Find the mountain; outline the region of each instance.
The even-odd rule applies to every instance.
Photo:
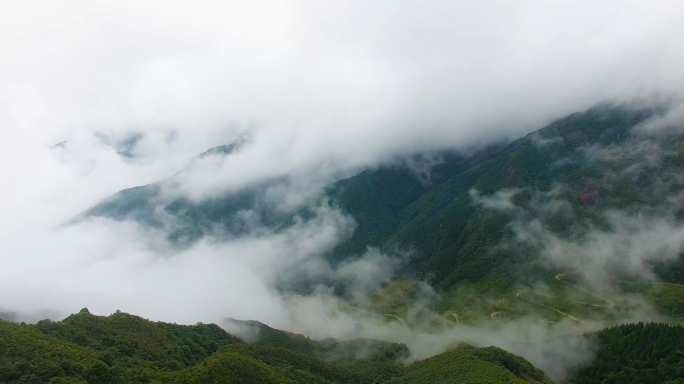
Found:
[[[536,192],[549,192],[557,184],[563,186],[562,196],[572,205],[572,210],[582,218],[591,216],[612,206],[619,206],[625,199],[608,192],[609,185],[601,180],[602,172],[596,170],[579,148],[595,145],[605,147],[617,143],[628,134],[628,130],[652,115],[648,112],[616,108],[599,108],[567,117],[510,144],[501,153],[462,172],[454,175],[445,182],[425,192],[409,203],[399,207],[394,213],[395,221],[389,225],[365,218],[378,216],[363,208],[365,201],[382,194],[377,192],[381,187],[363,187],[352,186],[342,193],[341,204],[359,223],[360,227],[369,226],[366,231],[380,237],[377,243],[392,247],[415,251],[416,260],[409,270],[421,274],[432,274],[435,282],[446,288],[463,279],[479,279],[492,272],[507,272],[531,258],[523,252],[511,253],[492,253],[492,248],[512,235],[506,228],[513,216],[513,212],[502,210],[493,212],[473,204],[472,189],[477,190],[482,195],[492,195],[501,190],[520,189],[513,202],[517,206],[525,206]],[[371,175],[360,174],[342,184],[360,183]],[[385,182],[383,186],[397,194],[403,190],[409,192],[408,188],[389,186],[390,182]],[[558,231],[568,230],[573,223],[557,223]],[[635,197],[631,196],[633,205],[643,203]],[[566,165],[557,167],[558,162],[564,160]],[[342,248],[351,247],[345,243]]]
[[[339,207],[354,218],[358,225],[351,239],[339,245],[333,252],[332,259],[336,260],[363,253],[368,246],[383,246],[402,226],[402,213],[429,191],[434,189],[456,176],[466,171],[472,167],[494,157],[504,150],[504,145],[491,145],[483,149],[466,153],[454,151],[444,151],[431,156],[435,161],[424,160],[427,155],[415,155],[410,163],[432,164],[420,175],[406,163],[369,169],[349,178],[341,180],[326,188],[326,194],[332,204]]]
[[[387,177],[385,182],[377,173],[365,172],[339,184],[347,187],[335,195],[340,205],[356,219],[365,236],[356,236],[348,243],[340,245],[341,250],[351,249],[358,251],[364,244],[381,245],[387,249],[412,250],[415,258],[404,274],[416,276],[431,276],[434,284],[444,289],[465,281],[476,281],[491,275],[502,275],[514,278],[525,276],[536,279],[545,272],[535,268],[539,250],[524,244],[513,247],[499,247],[503,244],[515,242],[516,234],[511,225],[514,221],[536,219],[561,238],[579,237],[593,226],[609,230],[605,215],[610,211],[662,213],[679,223],[683,211],[669,212],[668,200],[682,191],[684,185],[673,176],[684,170],[684,157],[681,148],[684,138],[682,134],[654,137],[631,130],[655,115],[655,110],[637,110],[629,107],[599,106],[582,113],[573,114],[510,144],[495,156],[453,176],[406,204],[399,203],[391,214],[376,213],[382,206],[374,200],[393,203],[383,190],[392,190],[398,201],[412,190]],[[568,211],[562,215],[542,212],[538,205],[547,202],[562,202]],[[500,197],[506,192],[511,193],[505,207],[477,203],[476,199]],[[656,272],[675,281],[684,281],[684,275],[669,273],[662,267]]]
[[[72,223],[90,217],[104,217],[116,220],[133,220],[157,228],[165,227],[169,217],[173,217],[173,226],[169,231],[169,238],[181,244],[193,242],[204,235],[216,232],[214,227],[221,226],[236,235],[248,231],[239,215],[240,210],[257,209],[258,196],[264,193],[268,186],[275,184],[277,180],[270,181],[258,186],[219,198],[212,198],[196,204],[184,197],[164,198],[163,193],[166,188],[172,189],[176,176],[191,171],[196,162],[213,156],[222,157],[239,151],[250,141],[245,138],[239,138],[233,143],[209,149],[196,157],[186,167],[173,177],[156,183],[125,189],[95,205],[71,221]],[[284,220],[284,216],[273,210],[259,210],[262,222],[272,226]]]
[[[171,178],[155,183],[122,190],[85,211],[71,222],[75,222],[90,217],[104,217],[116,220],[133,220],[158,228],[164,227],[170,216],[174,219],[169,238],[174,242],[190,244],[204,235],[227,232],[234,236],[247,233],[253,224],[246,222],[240,212],[251,211],[250,220],[256,216],[260,225],[274,230],[287,224],[292,218],[292,212],[282,212],[269,204],[269,192],[287,182],[286,178],[274,178],[220,197],[211,198],[195,203],[183,196],[166,198],[164,194],[165,189],[173,189],[177,177],[185,172],[191,172],[196,162],[212,157],[219,159],[242,150],[250,141],[244,138],[240,138],[231,144],[212,148],[199,155],[177,174]],[[362,172],[357,176],[337,182],[326,189],[326,194],[353,215],[358,216],[360,225],[352,240],[335,252],[344,255],[363,252],[367,245],[380,245],[398,225],[398,212],[428,190],[476,164],[493,156],[503,149],[503,145],[492,145],[484,149],[465,154],[455,151],[443,151],[426,155],[417,154],[393,164]],[[383,233],[379,236],[368,232],[379,230]],[[297,214],[307,214],[306,209]]]
[[[684,136],[680,128],[656,132],[640,129],[641,125],[663,115],[664,109],[605,104],[567,116],[507,145],[493,145],[478,151],[464,152],[448,151],[416,154],[338,181],[325,188],[324,200],[355,218],[357,226],[351,237],[337,245],[327,257],[332,264],[360,255],[371,245],[390,255],[411,253],[410,262],[398,273],[400,279],[427,280],[440,292],[444,293],[440,311],[447,311],[458,305],[461,311],[470,311],[474,307],[461,308],[470,296],[488,296],[486,301],[519,302],[518,285],[530,286],[542,281],[551,286],[558,284],[552,277],[569,269],[584,279],[583,263],[554,264],[543,257],[545,238],[577,244],[597,233],[609,234],[624,225],[625,220],[610,220],[616,215],[641,223],[665,222],[672,226],[681,225],[684,209],[677,196],[684,191]],[[176,219],[170,238],[187,244],[220,227],[236,236],[249,230],[239,212],[253,209],[263,226],[277,231],[292,225],[294,216],[309,218],[316,213],[306,208],[294,213],[286,213],[263,204],[267,189],[283,180],[273,180],[221,197],[194,203],[182,197],[167,201],[161,199],[161,191],[173,178],[155,184],[124,190],[86,211],[83,216],[101,216],[117,219],[129,218],[160,227],[166,216]],[[684,282],[684,259],[681,255],[674,260],[648,259],[639,268],[667,282]],[[653,297],[658,309],[674,316],[684,316],[684,310],[671,295],[641,287],[640,291]],[[642,277],[617,257],[607,268],[615,281],[636,281]],[[245,144],[240,142],[210,150],[199,156],[229,156]],[[488,303],[485,317],[494,312],[523,315],[529,310],[494,308]],[[553,321],[557,314],[547,312],[546,318]]]
[[[316,342],[302,336],[276,330],[255,322],[249,324],[259,329],[259,335],[253,343],[245,343],[213,324],[198,324],[190,326],[153,322],[118,311],[110,316],[94,316],[84,309],[60,322],[44,320],[34,325],[18,324],[0,320],[0,382],[11,383],[238,383],[246,384],[269,383],[390,383],[421,382],[412,379],[430,367],[423,382],[532,383],[549,382],[545,375],[522,358],[495,348],[476,348],[463,346],[424,361],[405,366],[399,363],[408,355],[404,345],[370,340],[337,341],[332,339]]]
[[[382,188],[356,188],[340,205],[359,222],[359,227],[376,236],[375,243],[390,255],[393,250],[412,251],[411,263],[397,276],[401,280],[428,280],[442,296],[435,309],[443,315],[457,314],[461,322],[476,323],[493,319],[503,322],[528,316],[535,316],[554,323],[568,317],[580,321],[618,321],[635,308],[629,298],[636,294],[669,318],[681,321],[684,317],[681,298],[684,293],[684,258],[681,253],[662,258],[660,246],[673,243],[672,253],[681,246],[674,244],[682,231],[684,215],[680,197],[684,190],[684,131],[680,126],[658,133],[640,127],[661,115],[662,111],[624,106],[601,105],[559,120],[510,144],[502,151],[426,191],[419,197],[397,210],[390,226],[367,218],[365,201],[372,201]],[[379,303],[379,308],[393,308],[392,313],[400,316],[408,311],[416,294],[415,289]],[[370,242],[355,237],[337,249],[358,249]],[[547,253],[556,251],[564,245],[564,256],[553,259]],[[658,240],[655,228],[671,232],[669,236]],[[361,174],[351,179],[362,179],[369,176]],[[401,195],[402,188],[393,188],[396,194]]]

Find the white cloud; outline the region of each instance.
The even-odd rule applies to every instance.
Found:
[[[321,166],[334,169],[364,166],[407,150],[472,144],[499,135],[516,136],[553,118],[591,106],[605,99],[625,99],[658,93],[679,93],[684,86],[682,42],[684,32],[684,6],[674,2],[620,1],[596,2],[486,1],[473,4],[464,2],[356,1],[335,4],[301,1],[214,2],[146,1],[71,1],[59,2],[33,0],[3,4],[0,22],[1,125],[9,132],[2,144],[2,161],[37,161],[45,145],[84,136],[95,130],[114,135],[132,131],[145,133],[138,152],[139,162],[111,170],[117,159],[104,159],[91,145],[75,150],[74,156],[96,173],[105,173],[109,193],[126,184],[149,182],[171,174],[196,154],[212,146],[228,142],[247,129],[255,132],[255,147],[228,161],[210,186],[193,179],[188,192],[199,197],[206,188],[222,191],[274,175],[315,171]],[[172,145],[162,140],[171,129],[179,135]]]
[[[57,307],[72,311],[88,304],[97,314],[120,309],[157,319],[193,322],[223,316],[263,318],[278,326],[282,318],[271,282],[274,266],[319,255],[349,233],[353,225],[337,212],[323,212],[317,228],[300,222],[297,231],[245,239],[224,244],[205,241],[186,251],[169,250],[163,235],[131,224],[94,221],[65,229],[56,227],[101,199],[121,189],[168,178],[209,147],[227,143],[249,131],[254,144],[216,163],[212,172],[199,171],[186,176],[179,190],[198,200],[285,175],[291,182],[270,192],[283,210],[293,210],[330,180],[409,151],[478,144],[493,138],[517,136],[565,114],[583,109],[605,99],[628,99],[684,90],[684,5],[676,2],[624,1],[584,2],[501,1],[463,2],[381,1],[377,2],[245,1],[25,1],[0,4],[0,168],[4,182],[0,192],[0,261],[2,268],[0,307]],[[98,138],[104,135],[118,141],[132,133],[143,135],[129,159]],[[49,148],[66,139],[65,149]]]
[[[517,188],[511,188],[509,189],[502,189],[488,196],[483,196],[475,189],[469,190],[469,194],[475,205],[480,205],[487,209],[505,211],[512,211],[516,209],[516,205],[512,200],[521,190]]]
[[[585,234],[569,239],[562,238],[552,232],[536,219],[526,223],[516,223],[513,227],[519,240],[539,247],[544,260],[552,266],[559,268],[571,268],[580,272],[586,283],[607,291],[614,286],[615,279],[625,274],[647,279],[655,279],[650,266],[651,262],[676,260],[684,250],[684,228],[669,217],[650,217],[644,214],[630,214],[618,211],[612,211],[605,216],[611,228],[604,230],[597,228],[590,228]]]
[[[220,242],[207,238],[188,249],[178,250],[168,243],[164,232],[142,227],[134,223],[97,219],[62,228],[24,231],[33,238],[3,238],[3,267],[0,273],[0,301],[3,307],[28,312],[49,308],[68,313],[86,306],[95,314],[109,314],[118,309],[153,319],[189,323],[200,321],[217,322],[227,316],[260,320],[281,328],[288,326],[275,285],[281,279],[288,279],[282,274],[309,260],[318,258],[350,234],[354,224],[352,219],[336,211],[322,207],[317,210],[317,216],[306,222],[299,222],[278,233],[259,233],[228,242]]]

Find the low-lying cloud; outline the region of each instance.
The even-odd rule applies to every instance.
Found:
[[[478,146],[515,138],[554,119],[606,100],[648,99],[652,95],[678,96],[684,88],[684,5],[673,2],[656,6],[646,1],[564,2],[521,1],[447,2],[396,1],[324,3],[312,1],[149,1],[26,1],[0,4],[0,127],[0,166],[4,183],[0,193],[0,307],[25,312],[53,309],[66,314],[87,306],[95,314],[108,314],[118,309],[158,320],[186,323],[219,321],[226,317],[258,320],[290,330],[294,324],[277,288],[281,282],[304,277],[348,284],[354,293],[370,291],[389,280],[400,262],[372,249],[354,260],[331,268],[322,257],[354,230],[354,220],[330,206],[314,206],[315,216],[278,231],[262,227],[249,211],[242,212],[249,232],[229,240],[210,236],[183,250],[167,242],[167,228],[151,228],[129,221],[91,219],[69,226],[61,225],[115,191],[176,176],[171,194],[180,194],[194,202],[234,192],[270,180],[285,180],[267,189],[264,200],[284,212],[295,212],[318,195],[325,185],[357,170],[421,151]],[[660,239],[666,259],[680,249],[680,230],[666,219],[641,225],[638,216],[623,218],[615,233],[595,233],[580,243],[569,243],[539,229],[550,260],[569,250],[581,258],[587,252],[627,252],[635,269],[652,256],[633,242]],[[556,332],[530,327],[531,336],[512,325],[507,333],[470,330],[440,339],[379,325],[366,335],[406,342],[419,358],[434,353],[453,340],[500,345],[543,365],[544,351],[526,352],[515,334],[552,340]],[[228,157],[207,156],[193,172],[177,174],[198,154],[246,135],[252,139],[242,150]],[[490,196],[471,195],[483,207],[510,210],[517,191],[509,190]],[[408,162],[420,180],[429,185],[425,169],[441,159],[430,157]],[[682,116],[675,109],[661,122],[646,128],[664,131]],[[321,295],[312,308],[335,308],[337,297]],[[331,335],[313,319],[306,332]],[[596,270],[610,266],[608,258]],[[421,347],[439,342],[440,348]]]
[[[233,158],[227,159],[214,178],[189,179],[184,192],[196,198],[212,196],[272,177],[362,167],[411,151],[483,144],[491,139],[514,138],[557,117],[590,107],[600,101],[678,94],[684,86],[682,45],[684,8],[676,3],[654,5],[644,1],[591,3],[524,1],[485,1],[478,4],[410,1],[350,2],[324,5],[310,1],[200,2],[97,2],[69,1],[57,5],[48,1],[33,0],[3,5],[1,33],[11,37],[0,42],[0,99],[6,107],[0,110],[0,123],[10,134],[2,144],[2,160],[34,167],[49,146],[66,140],[72,165],[86,171],[88,180],[105,173],[109,193],[126,186],[155,181],[173,174],[195,155],[250,131],[256,145]],[[138,138],[133,147],[121,148],[132,136]],[[99,144],[87,138],[97,135]],[[99,199],[109,194],[98,190]]]
[[[538,221],[533,221],[524,225],[515,226],[518,240],[538,247],[544,260],[551,266],[557,268],[568,268],[581,273],[588,283],[602,289],[609,288],[620,275],[638,279],[657,280],[652,271],[651,263],[661,261],[675,261],[684,250],[684,228],[673,220],[659,217],[655,218],[637,214],[633,216],[617,211],[606,214],[611,229],[591,228],[587,234],[576,239],[563,239],[546,228]]]
[[[517,207],[512,200],[521,190],[513,187],[512,189],[503,189],[496,192],[490,196],[483,196],[475,189],[470,189],[469,194],[474,204],[479,205],[486,209],[506,211],[514,211]]]
[[[319,207],[315,217],[305,222],[299,221],[290,227],[277,233],[249,235],[227,242],[206,237],[190,248],[179,250],[167,241],[165,232],[128,221],[119,222],[103,219],[94,219],[65,227],[44,229],[45,233],[34,230],[33,235],[41,237],[39,242],[22,239],[4,239],[5,251],[14,256],[1,271],[1,299],[3,306],[20,312],[48,308],[71,311],[87,305],[93,313],[108,314],[118,309],[153,319],[189,323],[200,321],[215,322],[227,316],[259,320],[278,326],[287,327],[275,282],[288,277],[282,273],[290,273],[294,267],[320,257],[350,235],[354,227],[353,219],[329,208]]]

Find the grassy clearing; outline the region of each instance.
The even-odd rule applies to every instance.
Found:
[[[665,315],[675,322],[684,322],[684,285],[667,283],[631,282],[618,282],[618,291],[608,294],[593,291],[589,288],[582,285],[577,277],[565,278],[561,275],[548,275],[531,286],[523,287],[515,285],[505,278],[496,278],[492,277],[476,282],[468,282],[457,285],[444,294],[436,307],[437,312],[449,318],[454,314],[458,315],[459,323],[470,324],[486,321],[504,322],[528,316],[542,319],[549,322],[557,322],[565,318],[590,321],[599,320],[616,320],[629,314],[646,309],[650,304],[660,313]]]

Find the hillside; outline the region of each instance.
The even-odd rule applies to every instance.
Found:
[[[391,384],[410,383],[414,384],[425,383],[436,384],[459,383],[523,383],[527,382],[542,383],[551,383],[542,371],[535,368],[530,364],[496,347],[482,348],[475,348],[468,346],[463,346],[453,350],[413,364],[407,367],[403,375],[390,381]]]
[[[107,316],[94,316],[85,309],[59,322],[44,320],[34,325],[19,324],[0,320],[0,383],[243,383],[393,383],[410,382],[429,365],[431,374],[424,377],[441,377],[443,382],[462,382],[468,378],[488,378],[493,383],[503,379],[516,383],[548,381],[543,373],[521,358],[499,349],[463,347],[405,367],[400,362],[408,356],[406,347],[399,344],[359,339],[339,342],[331,339],[316,342],[301,336],[273,329],[258,323],[251,324],[259,328],[259,337],[252,343],[245,343],[212,324],[199,324],[188,326],[154,322],[120,312]]]
[[[640,134],[631,129],[655,115],[656,111],[616,106],[598,106],[587,111],[570,115],[506,146],[492,146],[482,151],[465,154],[451,151],[414,156],[412,163],[430,164],[419,176],[407,161],[364,171],[326,187],[326,194],[331,203],[352,216],[358,225],[351,238],[338,245],[329,258],[333,262],[360,254],[369,246],[381,247],[387,251],[412,251],[414,256],[404,275],[419,278],[430,276],[433,284],[444,290],[464,281],[475,281],[491,275],[503,276],[516,281],[522,275],[529,275],[529,281],[538,280],[545,272],[535,266],[539,250],[526,243],[503,253],[499,245],[512,242],[516,235],[509,225],[522,214],[537,219],[550,230],[563,238],[578,237],[591,226],[607,227],[605,213],[615,209],[629,212],[662,207],[665,200],[682,190],[682,184],[667,178],[684,167],[684,157],[679,147],[684,137],[670,134],[667,138]],[[282,180],[274,180],[219,198],[208,199],[196,205],[181,197],[166,203],[159,199],[160,189],[174,178],[158,183],[122,191],[85,212],[84,216],[102,216],[117,219],[130,218],[153,225],[163,225],[156,212],[160,207],[183,223],[170,234],[170,238],[190,241],[211,232],[217,224],[235,235],[247,230],[238,217],[239,210],[254,209],[262,225],[276,229],[290,222],[290,216],[259,203],[266,190]],[[684,280],[680,268],[656,266],[656,272],[670,281]],[[562,215],[540,211],[540,204],[564,203],[568,211]],[[495,209],[475,200],[507,197],[509,205],[503,209]],[[243,145],[235,145],[212,150],[202,155],[228,156]],[[310,212],[305,209],[299,213],[306,217]],[[661,153],[648,154],[649,148]]]
[[[382,201],[392,201],[384,190],[402,198],[412,190],[377,171],[368,171],[338,183],[334,200],[360,224],[350,241],[340,244],[331,257],[338,260],[356,252],[367,244],[378,245],[388,253],[398,250],[411,250],[413,258],[400,275],[401,280],[428,280],[443,296],[436,309],[450,319],[456,313],[461,322],[472,323],[493,320],[500,322],[532,315],[554,323],[564,319],[616,321],[642,309],[629,298],[636,294],[672,319],[684,320],[683,256],[674,254],[664,261],[656,250],[661,244],[654,243],[642,250],[637,243],[628,245],[632,238],[642,238],[644,244],[656,236],[652,228],[659,225],[672,231],[672,240],[681,231],[684,208],[678,201],[684,185],[680,176],[684,170],[684,136],[679,128],[660,133],[640,129],[640,125],[658,116],[658,111],[615,106],[598,106],[585,112],[573,114],[512,143],[499,153],[427,190],[418,198],[388,213],[377,214]],[[411,305],[415,293],[409,290],[389,301],[377,303],[376,308],[401,316]],[[578,258],[566,257],[549,260],[551,244],[564,246]],[[653,284],[653,277],[658,279],[669,284]],[[633,262],[644,263],[630,267],[630,257]],[[596,298],[610,296],[607,302]],[[387,217],[381,223],[376,217]]]
[[[559,264],[543,257],[548,240],[579,244],[597,234],[609,235],[614,231],[634,229],[620,227],[635,221],[681,226],[684,210],[677,197],[683,190],[684,155],[682,130],[671,130],[661,133],[639,130],[639,125],[659,116],[659,110],[609,105],[600,105],[557,121],[506,146],[495,145],[472,153],[449,151],[415,155],[401,161],[371,169],[329,185],[324,192],[328,203],[354,218],[357,225],[351,237],[338,244],[326,258],[333,264],[358,256],[371,245],[390,255],[411,253],[411,259],[398,274],[404,280],[426,280],[444,296],[437,308],[441,313],[458,312],[467,323],[488,319],[495,312],[501,320],[535,314],[555,323],[569,313],[572,318],[616,318],[615,312],[598,305],[575,304],[587,301],[581,291],[591,285],[610,286],[612,291],[641,294],[661,312],[675,318],[684,318],[684,306],[679,304],[684,293],[680,286],[654,286],[643,280],[644,270],[669,283],[684,283],[684,258],[680,255],[673,260],[646,259],[645,265],[629,270],[618,257],[603,267],[611,276],[586,280],[585,262],[568,258]],[[186,244],[220,227],[235,236],[250,230],[239,218],[240,210],[252,209],[262,226],[276,232],[293,224],[293,215],[263,205],[264,193],[283,180],[274,180],[231,194],[194,204],[182,197],[169,202],[160,200],[160,190],[174,178],[159,183],[125,190],[89,209],[84,215],[136,220],[160,227],[159,209],[179,220],[171,229],[170,238]],[[245,144],[241,142],[208,151],[198,157],[229,156]],[[575,288],[557,282],[553,277],[570,269],[577,273]],[[283,286],[305,292],[313,285],[306,282],[289,283]],[[296,215],[308,220],[316,213],[305,206]],[[541,284],[556,292],[552,294],[532,287]]]
[[[116,220],[132,220],[158,228],[164,227],[169,215],[175,219],[168,238],[180,245],[190,244],[205,235],[226,232],[233,236],[248,233],[254,223],[246,223],[239,212],[250,210],[259,225],[273,230],[288,225],[292,218],[292,213],[279,211],[268,198],[272,191],[283,187],[288,181],[283,178],[269,179],[252,186],[218,197],[209,198],[197,203],[183,196],[164,198],[164,191],[173,189],[183,173],[193,172],[193,167],[203,160],[219,160],[238,151],[248,144],[247,140],[240,138],[233,143],[209,149],[192,160],[186,167],[173,177],[151,184],[125,189],[93,206],[71,221],[73,223],[88,217],[104,217]],[[342,245],[335,252],[343,257],[364,251],[367,245],[380,246],[398,227],[398,213],[428,190],[476,164],[493,156],[503,149],[503,145],[492,145],[484,149],[465,154],[450,150],[424,155],[418,154],[393,164],[362,172],[352,178],[341,180],[326,188],[326,194],[358,220],[360,225],[352,240]],[[422,173],[413,168],[435,163]],[[296,214],[309,215],[306,207]]]
[[[591,335],[598,345],[595,359],[585,365],[578,367],[572,375],[569,382],[587,384],[610,383],[684,383],[684,327],[664,324],[647,324],[639,323],[611,327]]]
[[[666,175],[660,163],[655,166],[656,172],[652,174],[642,171],[640,175],[620,174],[622,170],[642,162],[639,158],[621,158],[619,163],[612,162],[600,163],[591,157],[589,149],[619,148],[630,145],[630,129],[650,116],[651,112],[620,108],[600,107],[562,119],[509,145],[504,151],[493,158],[452,177],[446,182],[428,191],[398,213],[399,227],[382,243],[388,248],[411,249],[417,256],[407,272],[418,276],[430,275],[434,284],[446,289],[461,281],[475,281],[492,274],[502,274],[514,278],[531,272],[528,262],[536,260],[537,250],[522,246],[514,250],[498,251],[496,246],[513,240],[515,234],[508,225],[518,217],[519,211],[541,220],[559,235],[574,235],[585,229],[589,222],[602,224],[602,214],[611,209],[626,209],[653,205],[658,197],[651,189],[657,178]],[[543,202],[544,194],[555,194],[553,200],[566,202],[570,211],[567,215],[544,215],[533,204]],[[508,190],[512,193],[508,206],[499,210],[474,203],[473,189],[481,196],[498,197],[495,193]],[[676,156],[661,160],[670,167],[681,167],[681,159]],[[681,189],[681,185],[677,185],[675,190],[664,191],[669,195]],[[615,180],[606,177],[607,173],[616,174]],[[342,206],[355,206],[354,201]],[[382,233],[380,227],[375,232]]]

